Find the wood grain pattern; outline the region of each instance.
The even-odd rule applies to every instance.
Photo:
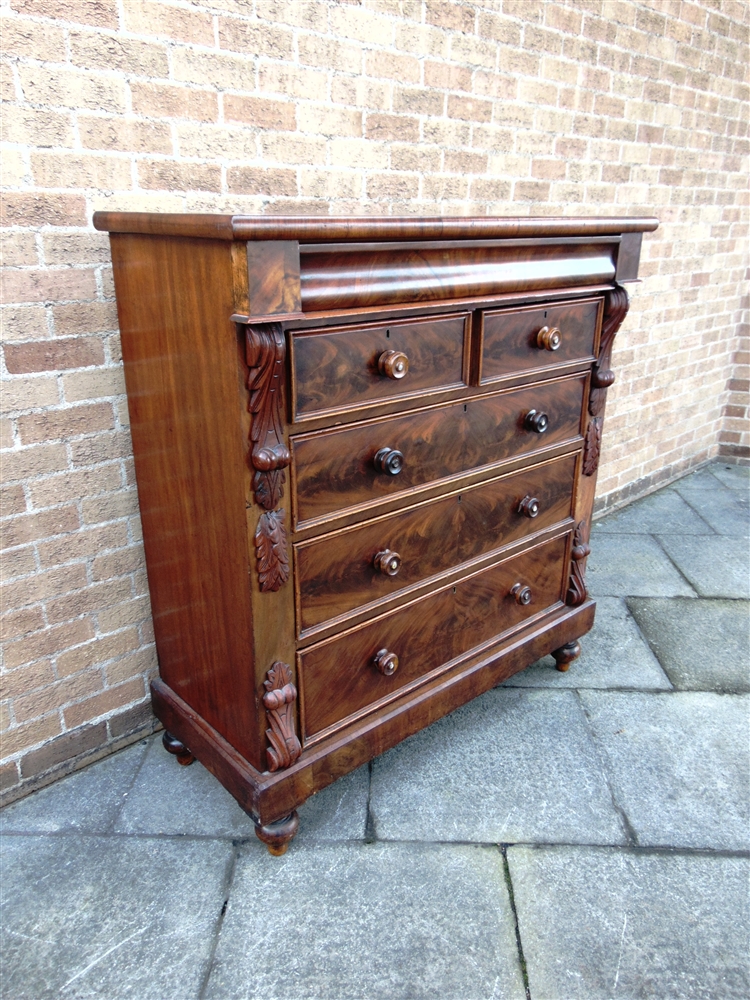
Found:
[[[229,318],[234,310],[231,245],[217,241],[114,235],[111,244],[145,549],[161,677],[253,763],[260,763],[262,747],[254,734],[253,628],[250,611],[250,565],[245,522],[247,445],[237,416],[247,404],[239,374],[236,331]]]
[[[290,351],[294,382],[294,410],[296,417],[322,411],[335,412],[342,408],[422,393],[426,390],[461,386],[464,375],[464,347],[468,323],[468,313],[460,313],[453,316],[391,322],[375,325],[365,324],[344,326],[292,334]],[[380,373],[377,361],[389,350],[404,352],[408,358],[408,373],[401,379],[393,380]]]
[[[300,523],[358,505],[368,505],[425,484],[499,462],[514,455],[531,454],[553,444],[576,438],[579,434],[585,377],[576,376],[533,385],[524,389],[487,395],[458,403],[350,426],[344,429],[292,437],[293,473],[296,485],[296,521]],[[377,471],[372,461],[376,453],[386,446],[404,453],[403,470],[392,477]],[[549,429],[541,435],[524,429],[524,418],[532,408],[549,413]]]
[[[301,689],[301,714],[304,741],[355,713],[378,705],[404,687],[482,644],[510,630],[561,601],[567,577],[566,555],[567,535],[545,543],[416,602],[405,609],[299,653],[297,674]],[[383,647],[398,657],[398,671],[390,677],[382,674],[373,663],[374,657]],[[532,602],[525,606],[518,604],[510,590],[519,580],[532,589]]]
[[[296,240],[256,242],[247,244],[247,254],[249,311],[256,316],[297,313],[301,310],[300,289],[300,262],[299,245]]]
[[[356,305],[372,307],[386,303],[423,302],[489,294],[512,290],[586,285],[613,280],[615,273],[615,245],[593,243],[562,248],[554,245],[467,247],[414,250],[357,250],[308,252],[301,256],[301,298],[303,311],[349,308]]]
[[[611,355],[615,336],[626,316],[629,306],[628,294],[623,287],[618,286],[606,294],[599,354],[592,376],[589,400],[589,413],[593,416],[598,416],[603,412],[607,388],[614,383],[615,376],[611,368]]]
[[[483,383],[511,376],[520,371],[593,359],[598,321],[601,304],[601,299],[589,299],[540,308],[490,311],[483,313],[481,377]],[[560,346],[556,351],[541,350],[537,343],[537,333],[545,327],[557,327],[560,331]]]
[[[425,504],[379,518],[332,535],[326,535],[295,546],[295,561],[298,586],[298,619],[301,631],[380,600],[387,600],[441,572],[562,521],[570,515],[576,460],[572,455],[475,486]],[[374,561],[379,553],[387,549],[397,551],[401,562],[396,576],[390,577],[380,572]],[[539,514],[531,520],[519,513],[519,504],[528,493],[539,499]]]
[[[322,241],[488,239],[519,237],[592,236],[652,231],[658,227],[658,219],[648,217],[502,217],[374,217],[348,216],[320,217],[298,216],[264,216],[100,211],[93,214],[95,229],[109,231],[242,240],[277,240]]]

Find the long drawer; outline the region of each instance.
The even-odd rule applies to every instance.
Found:
[[[306,742],[349,717],[375,708],[398,695],[402,690],[475,648],[524,624],[531,618],[561,602],[567,577],[566,555],[568,536],[564,535],[538,545],[415,602],[407,607],[298,653],[297,675],[300,686],[301,729]],[[395,672],[383,673],[394,666],[393,656],[398,659]]]
[[[298,591],[298,623],[300,632],[377,601],[386,599],[441,572],[557,523],[571,514],[576,455],[568,455],[458,491],[444,497],[295,545],[295,560]]]
[[[295,418],[329,412],[463,385],[468,361],[468,312],[458,314],[292,332],[291,351],[293,374],[293,407]]]
[[[291,438],[295,521],[297,525],[349,508],[368,505],[431,483],[574,439],[580,432],[581,415],[586,376],[578,375],[499,392],[461,402]]]

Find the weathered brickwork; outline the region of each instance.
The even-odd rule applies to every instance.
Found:
[[[648,490],[719,453],[741,461],[747,458],[748,329],[741,296],[746,275],[748,4],[739,0],[177,0],[4,0],[0,1],[2,126],[3,330],[2,499],[5,657],[0,677],[1,783],[11,797],[143,733],[150,725],[147,684],[156,669],[107,238],[91,229],[94,209],[270,213],[489,214],[655,214],[663,224],[643,242],[642,284],[632,288],[632,308],[617,342],[599,491],[602,505]]]

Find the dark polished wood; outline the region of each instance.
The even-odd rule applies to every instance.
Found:
[[[438,574],[565,520],[572,512],[571,500],[577,459],[572,454],[526,470],[456,491],[439,499],[412,507],[400,513],[386,515],[331,535],[326,535],[295,546],[296,576],[299,593],[298,619],[302,630],[344,615],[363,605],[398,597],[404,591]],[[385,550],[398,552],[399,562],[397,573],[383,573],[374,560]],[[532,520],[519,512],[520,503],[529,492],[537,497],[538,513]]]
[[[318,412],[335,412],[341,409],[401,396],[423,395],[424,391],[461,385],[464,379],[465,342],[468,338],[468,314],[460,313],[449,317],[431,317],[425,320],[410,320],[374,325],[344,326],[293,334],[291,340],[294,410],[297,417]],[[406,359],[405,372],[389,377],[390,353],[400,354]]]
[[[581,653],[581,647],[579,641],[572,641],[552,651],[552,655],[556,663],[557,670],[561,672],[565,672],[569,669],[570,663],[574,661]]]
[[[534,307],[517,310],[488,311],[483,314],[481,380],[486,383],[519,371],[540,368],[552,364],[594,361],[595,342],[602,300],[597,298],[541,308]]]
[[[289,844],[296,834],[299,827],[299,818],[297,812],[293,811],[290,815],[268,824],[255,823],[256,836],[267,846],[269,853],[275,856],[281,856],[286,853]]]
[[[383,499],[482,467],[491,468],[512,457],[536,452],[553,445],[575,440],[580,434],[581,410],[587,379],[580,375],[459,402],[319,433],[292,436],[292,459],[296,490],[295,516],[297,523],[319,519],[350,507],[368,507]],[[381,450],[396,451],[404,458],[396,475],[375,458]],[[531,410],[548,414],[548,427],[541,433],[524,425]]]
[[[548,611],[554,604],[562,604],[567,578],[567,535],[544,543],[410,604],[406,608],[313,646],[299,654],[298,665],[303,741],[362,710],[371,710],[386,701],[406,685],[415,682],[476,648],[522,625],[533,616]],[[372,659],[383,648],[398,657],[398,671],[392,676],[382,669],[373,670]],[[512,589],[519,580],[532,592],[529,601],[519,601]]]
[[[183,766],[188,766],[195,761],[194,755],[176,737],[164,730],[162,737],[162,742],[164,747],[168,752],[176,757],[179,764]]]
[[[185,763],[195,755],[233,794],[272,853],[283,853],[297,830],[297,806],[326,785],[550,652],[565,670],[594,619],[585,584],[585,566],[613,338],[628,309],[620,282],[636,278],[641,235],[657,226],[652,219],[340,219],[97,213],[94,224],[110,232],[147,562],[161,677],[152,683],[153,709],[167,728],[166,747]]]

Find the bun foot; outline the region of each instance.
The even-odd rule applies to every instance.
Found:
[[[286,852],[289,844],[296,834],[299,826],[298,813],[295,811],[285,818],[265,825],[256,823],[255,828],[256,835],[267,847],[270,853],[275,856],[281,856]]]
[[[581,647],[579,641],[574,641],[564,645],[553,651],[551,655],[554,657],[558,671],[564,672],[568,670],[571,663],[580,655]]]
[[[164,731],[162,738],[163,745],[168,752],[176,756],[177,760],[180,765],[187,766],[193,763],[195,758],[188,748],[169,732]]]

